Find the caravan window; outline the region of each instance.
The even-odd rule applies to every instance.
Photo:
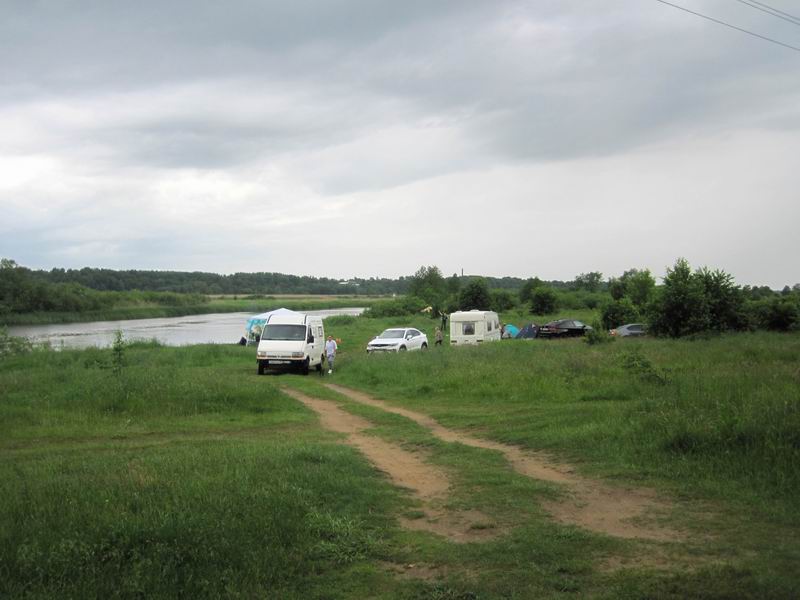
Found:
[[[492,321],[488,321],[487,326],[488,324],[488,331],[492,331],[493,327],[493,323]]]
[[[475,335],[475,322],[463,322],[462,325],[462,335]]]
[[[268,340],[289,341],[303,341],[306,337],[306,325],[271,324],[267,324],[264,329],[262,339]]]

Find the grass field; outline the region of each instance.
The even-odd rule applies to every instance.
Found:
[[[800,336],[757,333],[693,341],[627,340],[592,347],[579,341],[506,341],[477,348],[433,348],[424,353],[366,356],[366,341],[397,320],[331,317],[325,328],[343,342],[333,378],[255,375],[254,348],[211,346],[172,348],[140,343],[124,350],[124,366],[115,368],[111,350],[44,352],[1,360],[0,372],[0,597],[95,597],[438,598],[796,598],[800,593]],[[408,418],[356,402],[322,385],[330,381],[367,392],[387,403],[432,416],[445,427],[557,457],[583,475],[612,485],[645,486],[671,502],[668,524],[683,533],[679,541],[621,539],[553,521],[542,506],[565,499],[557,486],[518,475],[498,453],[444,441]],[[481,542],[456,543],[431,533],[403,528],[401,518],[412,518],[421,508],[411,493],[394,485],[341,436],[321,428],[317,415],[282,392],[287,387],[332,402],[372,424],[366,433],[416,453],[450,476],[448,507],[485,514],[491,535]],[[434,321],[418,318],[409,320],[432,336]]]

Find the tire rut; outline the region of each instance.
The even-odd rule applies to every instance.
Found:
[[[407,529],[432,532],[459,543],[487,540],[498,535],[498,531],[490,527],[491,519],[477,511],[450,510],[446,505],[450,488],[450,480],[446,471],[424,462],[420,456],[374,436],[363,433],[374,426],[369,421],[345,411],[332,402],[311,397],[293,389],[283,388],[283,392],[313,410],[319,417],[324,428],[347,436],[346,443],[356,448],[376,467],[387,475],[395,485],[410,490],[421,505],[422,517],[416,519],[400,517],[401,525]]]
[[[553,460],[544,453],[524,450],[516,446],[488,440],[446,428],[427,415],[392,405],[361,392],[334,384],[323,384],[328,388],[357,402],[403,416],[426,428],[435,436],[444,441],[500,452],[515,471],[530,478],[560,484],[568,493],[568,500],[544,502],[542,507],[558,522],[579,526],[592,531],[622,538],[662,541],[681,541],[684,537],[680,532],[656,522],[658,518],[666,516],[673,506],[652,490],[643,488],[626,488],[611,486],[601,481],[577,475],[573,466]]]

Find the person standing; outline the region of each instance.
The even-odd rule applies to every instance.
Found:
[[[336,342],[331,335],[329,335],[326,342],[325,346],[325,350],[328,363],[328,373],[332,374],[335,358],[336,352],[338,347]]]
[[[443,341],[443,333],[441,329],[442,328],[437,327],[435,330],[435,346],[441,346]]]

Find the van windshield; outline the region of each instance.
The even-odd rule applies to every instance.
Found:
[[[264,340],[289,341],[304,341],[306,338],[306,325],[267,324],[264,329],[261,339]]]

